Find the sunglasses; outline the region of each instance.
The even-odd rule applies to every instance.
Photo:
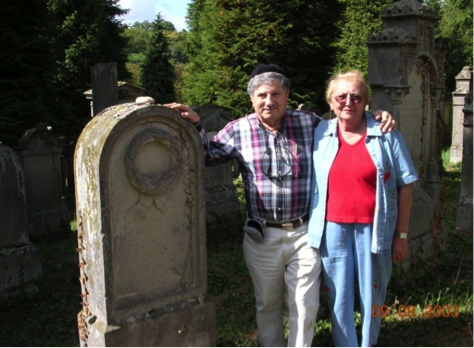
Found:
[[[292,171],[293,165],[293,159],[298,164],[299,164],[298,160],[294,156],[287,142],[281,134],[278,134],[276,140],[276,144],[273,149],[269,145],[269,138],[267,134],[266,149],[262,157],[262,170],[263,174],[269,178],[270,180],[275,179],[282,182],[282,178],[288,175]],[[272,168],[272,164],[276,164],[276,168]],[[273,159],[275,155],[275,160]]]
[[[351,95],[349,98],[351,102],[355,104],[359,104],[363,101],[363,97],[362,97],[358,95]],[[334,99],[339,103],[345,103],[347,98],[347,95],[349,94],[340,94],[342,95],[335,96]]]

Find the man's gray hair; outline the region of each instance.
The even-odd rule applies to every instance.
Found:
[[[249,80],[247,89],[249,96],[253,96],[255,90],[262,85],[270,85],[279,80],[284,89],[286,93],[289,93],[290,87],[290,80],[283,75],[275,72],[267,72],[255,76]]]

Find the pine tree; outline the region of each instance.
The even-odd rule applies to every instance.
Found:
[[[158,103],[162,104],[175,101],[174,84],[174,70],[170,61],[170,57],[168,45],[168,40],[164,32],[165,31],[164,22],[160,14],[158,14],[156,19],[153,23],[145,55],[145,59],[141,67],[141,84],[149,93],[152,98]]]
[[[291,81],[290,106],[294,107],[303,102],[321,102],[324,96],[325,82],[333,65],[332,54],[334,50],[331,45],[338,30],[335,26],[340,10],[338,3],[333,0],[296,0],[284,2],[277,2],[270,0],[193,0],[188,9],[189,31],[186,49],[189,61],[185,71],[185,90],[186,102],[190,104],[203,104],[210,103],[230,108],[236,118],[252,110],[246,90],[249,74],[260,63],[274,63],[283,67]]]
[[[366,75],[368,71],[368,49],[367,42],[369,33],[379,33],[382,27],[382,20],[381,15],[384,7],[388,6],[394,1],[390,0],[338,0],[344,7],[344,11],[342,16],[337,25],[341,28],[341,34],[335,45],[337,53],[334,57],[336,64],[334,71],[345,71],[354,69],[358,69]]]
[[[473,0],[446,0],[441,3],[441,20],[439,24],[439,28],[438,35],[443,38],[446,46],[445,63],[445,79],[448,92],[455,90],[455,77],[461,71],[464,66],[469,66],[472,70],[473,66]]]
[[[55,91],[52,97],[59,115],[54,126],[58,132],[75,137],[90,119],[90,105],[82,93],[91,87],[91,68],[96,64],[100,63],[113,62],[117,63],[118,79],[124,79],[128,75],[125,65],[126,59],[123,49],[126,42],[121,34],[125,27],[117,17],[125,13],[118,5],[118,0],[49,0],[48,4],[52,19],[51,39],[54,41],[56,60],[59,64],[55,77]]]
[[[54,60],[51,54],[51,47],[46,36],[46,28],[49,22],[46,4],[41,1],[25,0],[21,2],[3,1],[0,13],[0,141],[11,146],[16,146],[18,140],[26,130],[33,127],[36,122],[44,121],[48,114],[46,106],[49,95],[50,77],[54,68]]]

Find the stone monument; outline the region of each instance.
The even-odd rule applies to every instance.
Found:
[[[192,124],[182,119],[176,111],[162,106],[128,103],[108,108],[93,118],[85,128],[78,141],[75,154],[75,171],[79,261],[81,273],[83,308],[78,317],[80,346],[211,346],[215,344],[215,306],[207,296],[204,166],[202,146],[199,136]]]
[[[464,67],[462,71],[456,76],[456,90],[452,94],[453,98],[452,105],[452,133],[450,153],[450,162],[457,163],[462,161],[463,149],[463,129],[464,117],[463,111],[466,97],[470,94],[472,94],[472,84],[473,74],[469,67]]]
[[[463,151],[462,162],[461,185],[461,190],[457,213],[456,230],[468,233],[473,233],[473,95],[471,90],[469,95],[465,98],[465,102],[463,110]]]
[[[233,180],[237,172],[237,161],[229,161],[229,162],[210,168],[205,168],[206,184],[206,202],[207,220],[212,221],[217,216],[222,216],[232,218],[236,216],[236,212],[239,208],[239,204],[235,194],[235,189],[233,184]],[[230,111],[221,107],[210,105],[201,105],[197,106],[193,106],[193,110],[197,112],[206,131],[207,135],[211,138],[229,122],[232,120]]]
[[[0,295],[6,295],[8,291],[23,285],[34,281],[41,275],[42,271],[39,249],[34,247],[29,240],[27,211],[26,204],[24,174],[19,156],[10,148],[0,143],[0,255]]]
[[[117,65],[114,61],[113,63],[100,63],[95,65],[91,68],[92,94],[93,99],[92,104],[93,115],[97,114],[107,107],[118,104],[117,74]]]
[[[369,55],[368,81],[372,90],[371,110],[379,109],[391,111],[405,140],[420,178],[413,186],[413,203],[409,235],[409,253],[413,261],[419,256],[427,256],[432,254],[435,247],[442,246],[444,233],[441,229],[440,213],[441,205],[441,184],[439,176],[439,168],[441,164],[442,130],[438,109],[438,103],[443,87],[443,54],[442,47],[434,38],[435,25],[439,18],[435,11],[414,0],[402,0],[394,3],[382,12],[383,27],[380,33],[370,34],[368,39]]]
[[[63,146],[59,140],[45,124],[37,124],[36,127],[25,132],[19,143],[20,147],[19,151],[24,167],[28,216],[30,236],[33,240],[42,237],[51,233],[67,231],[70,218],[68,213],[64,190],[65,186],[63,175],[63,162],[62,158]]]

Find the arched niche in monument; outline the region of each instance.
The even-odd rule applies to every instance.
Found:
[[[420,178],[413,186],[413,202],[411,215],[409,248],[410,255],[422,253],[422,257],[431,255],[435,248],[442,246],[443,234],[439,218],[442,205],[441,198],[441,186],[439,171],[441,163],[442,123],[438,108],[439,100],[444,87],[443,74],[443,49],[441,44],[434,36],[435,25],[439,18],[436,11],[415,0],[404,0],[395,2],[384,9],[382,15],[383,27],[379,33],[369,34],[368,41],[369,56],[368,81],[372,91],[371,110],[387,110],[392,113],[404,138]]]

